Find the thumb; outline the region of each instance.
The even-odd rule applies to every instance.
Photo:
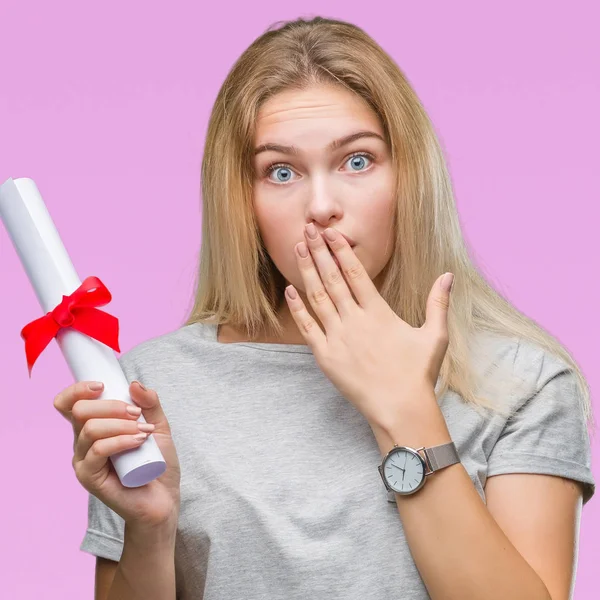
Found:
[[[155,431],[152,433],[166,433],[171,434],[170,427],[165,414],[163,410],[157,393],[155,390],[147,388],[136,379],[130,383],[129,389],[131,397],[135,404],[142,408],[142,413],[146,421],[155,425]]]
[[[454,282],[454,275],[451,273],[445,273],[436,280],[431,290],[427,301],[426,314],[426,322],[430,328],[435,330],[439,333],[447,334],[448,327],[447,322],[450,299],[450,295]]]

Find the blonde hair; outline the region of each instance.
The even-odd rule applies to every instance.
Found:
[[[363,98],[379,117],[384,129],[396,175],[396,197],[392,225],[395,229],[395,249],[382,274],[381,296],[402,319],[416,328],[425,322],[427,297],[436,278],[448,270],[456,275],[448,317],[449,345],[440,373],[439,399],[450,389],[476,409],[487,408],[510,417],[514,410],[509,401],[528,384],[511,369],[494,363],[493,334],[513,339],[514,345],[533,344],[551,353],[575,373],[580,392],[579,400],[585,419],[594,424],[588,385],[580,369],[565,348],[550,334],[511,305],[488,284],[472,262],[462,236],[450,179],[441,147],[427,113],[401,70],[379,45],[357,26],[341,21],[317,17],[310,20],[296,19],[277,29],[273,26],[251,44],[231,69],[216,98],[208,126],[202,165],[202,231],[201,258],[193,308],[185,326],[199,322],[226,323],[254,338],[258,332],[281,335],[277,312],[283,297],[285,280],[270,258],[262,242],[253,209],[253,145],[257,115],[262,104],[280,91],[325,84],[340,85]]]

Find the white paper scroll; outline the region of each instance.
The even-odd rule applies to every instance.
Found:
[[[35,182],[29,178],[9,179],[0,188],[0,215],[42,307],[43,315],[51,311],[61,302],[63,295],[70,295],[80,286],[81,282],[68,255]],[[70,327],[60,329],[55,339],[67,362],[76,381],[101,381],[106,385],[98,399],[115,399],[134,404],[129,394],[129,384],[122,370],[114,351],[103,343]],[[155,479],[166,470],[166,463],[152,434],[140,446],[114,454],[110,458],[121,483],[126,487],[139,487]],[[137,421],[146,423],[142,414]]]

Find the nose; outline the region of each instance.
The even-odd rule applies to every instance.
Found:
[[[311,195],[307,203],[306,212],[306,223],[313,222],[319,231],[321,231],[339,221],[343,218],[343,208],[342,204],[331,190],[326,189],[324,184],[315,183],[311,191]]]

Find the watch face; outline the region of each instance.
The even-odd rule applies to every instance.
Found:
[[[411,494],[415,492],[424,484],[426,467],[424,460],[417,452],[407,448],[397,448],[387,457],[383,469],[383,474],[389,487],[399,494]]]

